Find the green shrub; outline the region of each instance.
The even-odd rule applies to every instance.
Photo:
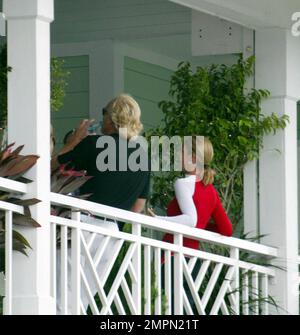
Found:
[[[263,146],[263,140],[264,136],[285,128],[288,121],[288,116],[277,117],[278,111],[274,111],[270,116],[264,116],[261,111],[261,101],[271,95],[267,90],[245,89],[247,79],[253,74],[254,56],[244,61],[241,56],[237,63],[231,66],[221,65],[212,65],[208,67],[198,67],[194,73],[190,63],[180,63],[177,70],[171,78],[170,91],[170,101],[161,101],[159,105],[165,117],[160,127],[148,131],[147,135],[186,136],[192,135],[205,136],[210,139],[214,147],[214,159],[212,167],[217,171],[215,183],[226,210],[235,226],[235,231],[242,231],[243,217],[243,170],[246,163],[259,157],[260,150]],[[153,191],[151,197],[150,204],[163,210],[174,195],[173,188],[174,179],[182,174],[176,172],[153,173]]]

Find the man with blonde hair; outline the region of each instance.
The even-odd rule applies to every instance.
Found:
[[[57,155],[52,158],[52,168],[56,168],[60,164],[64,164],[68,163],[77,169],[86,170],[88,175],[93,176],[80,190],[80,194],[92,194],[87,200],[115,207],[136,212],[140,212],[143,210],[149,190],[150,171],[132,171],[129,169],[119,169],[120,164],[124,167],[124,163],[135,149],[128,147],[128,142],[138,136],[143,127],[140,119],[141,113],[138,103],[130,96],[126,94],[122,94],[109,102],[103,110],[103,120],[102,131],[103,135],[89,135],[88,130],[94,120],[83,120],[78,127],[70,137],[67,144],[63,147]],[[107,149],[98,145],[103,139],[113,141],[116,145],[112,147],[117,151],[111,154],[116,157],[116,169],[103,171],[97,167],[97,157]],[[120,152],[120,148],[126,148],[125,152]]]
[[[128,159],[134,150],[129,144],[139,133],[142,129],[142,124],[140,120],[141,112],[138,104],[130,95],[122,94],[109,102],[103,110],[103,118],[102,135],[89,135],[89,129],[94,120],[83,120],[69,138],[67,142],[57,155],[52,158],[52,169],[56,168],[61,164],[69,164],[77,170],[86,170],[88,175],[94,177],[81,186],[80,194],[91,194],[87,200],[102,204],[136,212],[141,212],[144,207],[149,190],[150,170],[132,170],[128,168]],[[114,231],[122,230],[124,224],[110,220],[105,220],[82,213],[80,221]],[[96,267],[96,271],[100,275],[110,258],[110,254],[117,240],[111,237],[101,259]],[[85,255],[81,254],[84,264],[84,273],[89,285],[90,291],[94,296],[97,292],[98,288],[94,280],[94,275],[89,266]],[[59,315],[61,309],[60,250],[57,250],[57,311]],[[104,236],[97,234],[89,248],[90,255],[94,259],[103,240]],[[104,156],[108,152],[107,160],[115,160],[113,169],[105,169],[106,164],[105,160],[99,161],[99,156]],[[89,304],[89,300],[82,283],[81,300],[85,310]],[[68,283],[69,297],[72,293],[70,280]],[[84,238],[89,238],[90,233],[83,231]],[[71,260],[71,250],[68,248],[68,256]],[[68,309],[71,311],[71,302],[69,298]],[[112,144],[111,149],[102,144]],[[71,279],[70,268],[68,270]]]

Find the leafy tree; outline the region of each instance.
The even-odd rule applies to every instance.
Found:
[[[62,59],[54,58],[52,58],[51,63],[51,110],[55,112],[60,110],[62,107],[64,103],[64,99],[66,94],[66,90],[68,83],[67,84],[67,79],[70,74],[70,73],[63,68],[64,62]]]
[[[187,136],[192,135],[205,136],[209,138],[213,144],[215,153],[213,167],[217,172],[215,183],[226,210],[229,214],[234,225],[242,223],[243,213],[243,170],[246,163],[258,158],[263,145],[263,139],[265,135],[273,133],[286,127],[288,120],[287,116],[278,117],[275,112],[269,116],[263,115],[261,111],[261,102],[269,96],[270,92],[266,90],[245,89],[246,80],[253,74],[254,56],[244,61],[241,56],[237,63],[231,66],[221,65],[213,65],[206,67],[198,67],[194,73],[191,64],[187,62],[180,63],[177,70],[171,78],[170,91],[170,100],[158,103],[164,115],[164,122],[157,128],[150,130],[147,135]],[[173,190],[173,182],[181,173],[173,172],[155,173],[153,177],[153,193],[149,204],[165,210],[167,204],[174,195]]]

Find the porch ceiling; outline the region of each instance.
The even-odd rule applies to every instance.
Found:
[[[294,12],[300,12],[300,4],[299,0],[225,0],[170,0],[171,2],[183,5],[193,9],[205,12],[242,25],[253,29],[258,28],[276,27],[290,29],[292,25],[291,17]]]
[[[198,56],[192,57],[191,37],[192,31],[192,12],[191,8],[175,4],[168,0],[89,0],[88,7],[86,0],[55,0],[55,20],[52,24],[52,44],[83,43],[92,41],[109,40],[120,41],[131,47],[142,50],[156,53],[179,61],[185,59],[196,63],[200,65],[208,62],[207,57]],[[222,60],[222,62],[231,63],[233,58],[227,55]],[[219,62],[219,56],[215,56],[208,61]]]

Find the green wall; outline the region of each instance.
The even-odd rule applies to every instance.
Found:
[[[144,125],[144,129],[146,130],[154,126],[158,126],[162,119],[162,114],[158,107],[158,102],[163,100],[170,99],[168,95],[170,84],[170,79],[173,72],[170,70],[163,67],[137,60],[129,57],[125,57],[124,62],[124,91],[132,95],[140,105],[142,113],[142,121]]]
[[[56,150],[62,146],[64,135],[70,130],[76,127],[81,120],[85,118],[89,118],[89,56],[74,56],[72,57],[63,57],[65,62],[63,66],[70,74],[68,78],[68,87],[67,85],[66,95],[62,109],[56,112],[52,112],[51,117],[55,133],[56,143]]]
[[[124,62],[124,91],[132,95],[139,102],[142,112],[142,120],[145,130],[159,125],[162,119],[162,114],[158,106],[158,102],[169,98],[168,94],[170,83],[170,78],[173,72],[166,68],[137,60],[129,57],[125,57]],[[89,56],[76,56],[72,57],[62,57],[65,61],[64,66],[70,74],[63,108],[57,112],[52,112],[51,117],[55,133],[56,143],[56,151],[62,146],[64,135],[78,124],[83,118],[89,118]]]

